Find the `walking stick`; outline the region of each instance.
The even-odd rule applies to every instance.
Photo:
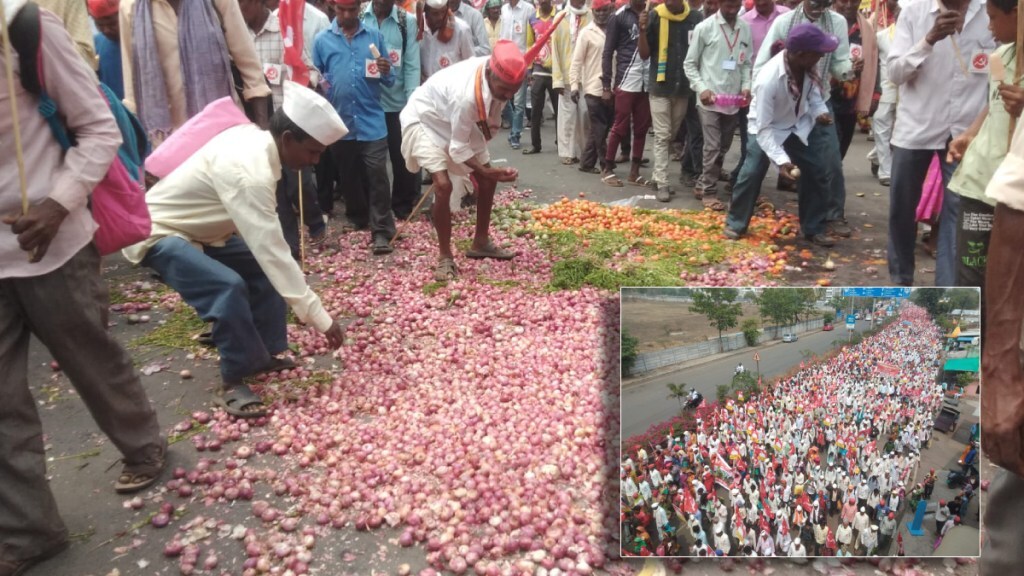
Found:
[[[301,170],[297,171],[298,177],[298,197],[300,224],[299,227],[300,253],[300,267],[303,272],[305,272],[304,266],[305,262],[305,234],[306,230],[304,220],[304,206],[303,183],[303,179]]]
[[[10,99],[14,137],[21,195],[22,215],[27,214],[28,210],[27,180],[24,162],[16,95],[13,70],[13,63],[10,43],[6,40],[9,39],[9,33],[4,3],[0,0],[0,26],[2,30],[5,70]]]
[[[431,184],[426,193],[422,197],[410,213],[410,217],[401,223],[397,230],[395,235],[388,244],[392,246],[413,216],[417,213],[429,197],[431,197],[435,189],[435,185]]]

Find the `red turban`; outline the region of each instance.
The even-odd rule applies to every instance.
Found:
[[[95,19],[103,18],[117,14],[119,9],[119,0],[87,0],[87,6],[89,14]]]

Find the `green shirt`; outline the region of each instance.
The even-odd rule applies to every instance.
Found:
[[[989,76],[989,109],[977,135],[967,149],[948,186],[950,190],[961,196],[974,199],[995,207],[996,201],[985,195],[985,189],[1007,153],[1009,144],[1010,126],[1010,116],[1003,104],[998,92],[999,83]],[[1016,67],[1015,56],[1015,43],[1000,46],[993,54],[991,58],[998,58],[1004,63],[1006,79],[1012,79]]]

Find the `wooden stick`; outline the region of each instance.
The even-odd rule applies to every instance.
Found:
[[[5,10],[4,3],[0,0],[0,27],[2,33],[6,78],[8,87],[11,109],[13,130],[16,152],[16,161],[18,167],[22,209],[22,215],[27,214],[29,206],[27,191],[27,177],[25,169],[16,96],[11,49],[9,41],[9,33]]]
[[[419,201],[410,214],[409,218],[402,222],[398,228],[395,235],[388,244],[392,246],[413,216],[418,213],[420,209],[429,197],[433,195],[436,186],[432,183],[428,190]]]
[[[299,231],[300,239],[300,267],[304,273],[305,271],[304,267],[305,261],[305,245],[306,231],[304,217],[304,210],[303,179],[301,170],[297,171],[298,177],[298,198],[300,222]]]

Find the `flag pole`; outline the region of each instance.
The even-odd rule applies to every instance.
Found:
[[[3,45],[6,79],[10,96],[12,123],[21,196],[22,215],[27,214],[29,208],[27,190],[27,177],[25,169],[19,119],[13,70],[13,63],[10,43],[5,39],[9,39],[9,33],[5,7],[3,1],[0,1],[0,28],[2,28]]]

